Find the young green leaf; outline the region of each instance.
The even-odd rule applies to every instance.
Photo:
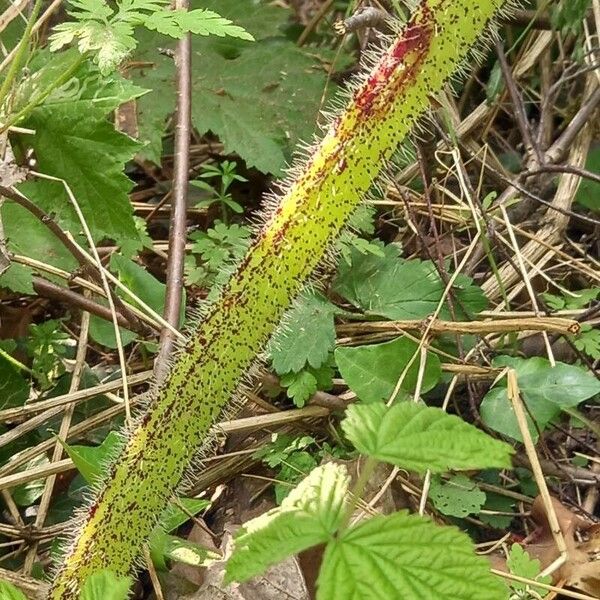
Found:
[[[73,9],[67,12],[76,20],[58,24],[50,38],[50,50],[55,51],[77,39],[80,53],[91,51],[102,73],[109,74],[138,45],[133,32],[136,26],[142,26],[174,38],[180,38],[187,32],[201,35],[230,36],[252,41],[253,37],[241,27],[233,24],[227,19],[212,11],[204,9],[188,10],[170,10],[167,0],[131,0],[119,3],[114,9],[104,0],[70,0]]]
[[[509,556],[507,560],[507,565],[511,573],[518,576],[538,581],[541,583],[550,584],[552,580],[551,576],[538,577],[541,571],[540,561],[537,559],[532,559],[520,544],[515,543],[511,547]],[[510,584],[513,589],[519,591],[523,591],[527,589],[527,584],[511,580]]]
[[[194,515],[210,506],[210,502],[204,499],[188,498],[180,498],[177,504],[170,504],[161,516],[159,525],[153,531],[149,539],[149,550],[153,563],[157,569],[164,571],[168,570],[166,559],[178,560],[190,564],[197,564],[210,557],[214,558],[213,554],[200,546],[183,540],[175,536],[169,535],[169,533],[190,519],[190,515]]]
[[[302,408],[308,400],[317,390],[317,380],[315,376],[307,370],[303,370],[297,373],[291,372],[286,374],[281,377],[281,383],[286,389],[287,396],[293,400],[295,405]]]
[[[474,554],[472,544],[468,537],[453,527],[441,527],[422,517],[400,512],[387,516],[375,516],[345,531],[327,544],[318,581],[317,600],[336,600],[340,598],[354,598],[362,600],[415,600],[429,599],[476,600],[507,600],[506,587],[490,573],[488,561]]]
[[[6,581],[0,580],[0,597],[3,600],[27,600],[27,597],[17,588],[8,582]]]
[[[125,600],[128,598],[131,581],[129,577],[119,577],[108,570],[102,570],[93,574],[88,577],[82,587],[80,596],[80,600]]]
[[[515,451],[507,444],[494,439],[456,416],[450,415],[439,409],[407,402],[400,402],[390,407],[380,404],[356,404],[348,407],[342,427],[346,435],[359,452],[405,469],[421,473],[430,470],[437,473],[453,470],[464,470],[494,467],[502,468],[511,466],[510,456]]]
[[[283,324],[274,335],[269,345],[269,350],[275,371],[279,374],[301,371],[306,365],[318,369],[327,359],[335,344],[335,337],[334,316],[338,309],[319,293],[313,292],[307,292],[301,295],[284,319]]]
[[[30,386],[21,373],[12,363],[0,354],[0,409],[10,408],[11,407],[22,406],[29,397]]]
[[[362,401],[367,403],[388,400],[392,394],[399,379],[413,357],[418,351],[417,343],[407,338],[401,337],[386,343],[355,347],[340,347],[336,349],[335,356],[336,362],[342,376],[348,385],[358,396]],[[437,384],[441,376],[441,370],[439,358],[434,354],[428,352],[421,389],[422,393],[429,391]],[[405,392],[413,392],[417,382],[420,365],[418,356],[407,371],[402,382],[401,389]]]
[[[332,387],[334,371],[333,357],[331,354],[327,361],[318,368],[307,367],[299,372],[290,372],[281,376],[280,382],[282,386],[286,387],[287,396],[293,400],[296,406],[302,407],[317,390],[328,390]]]
[[[198,567],[207,565],[207,561],[214,560],[220,558],[220,555],[200,545],[160,531],[153,534],[150,543],[150,553],[154,566],[161,571],[168,571],[167,559]]]
[[[585,353],[594,360],[600,359],[600,329],[593,329],[591,325],[583,324],[580,333],[573,342],[577,349]]]
[[[323,543],[332,538],[340,523],[343,515],[344,501],[350,479],[344,466],[327,463],[312,471],[283,501],[280,507],[271,510],[245,524],[235,539],[234,552],[227,564],[226,573],[226,581],[244,581],[262,572],[269,566],[310,547]]]

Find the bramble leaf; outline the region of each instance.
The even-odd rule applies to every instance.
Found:
[[[538,428],[543,430],[549,422],[559,414],[563,408],[571,408],[600,393],[600,382],[588,371],[578,366],[557,362],[553,368],[547,359],[537,357],[526,359],[501,356],[494,360],[494,366],[507,366],[516,370],[519,388],[528,410],[526,416],[530,432],[534,441],[538,438]],[[505,379],[487,393],[480,407],[483,422],[492,429],[522,442],[522,437],[511,403],[506,395]],[[532,419],[536,420],[537,428],[533,423]]]
[[[226,581],[244,581],[264,571],[267,567],[303,550],[325,542],[330,539],[336,531],[343,515],[344,500],[350,479],[344,466],[327,463],[315,469],[285,498],[280,506],[246,523],[236,537],[234,551],[226,566]]]
[[[323,296],[315,292],[305,292],[298,299],[284,319],[283,324],[274,335],[269,345],[269,353],[272,357],[273,367],[278,374],[285,374],[291,372],[299,372],[306,366],[317,368],[324,364],[335,345],[335,337],[334,316],[338,309]]]
[[[466,470],[496,467],[503,468],[511,466],[510,456],[514,451],[508,444],[494,439],[458,417],[446,413],[440,409],[428,407],[410,402],[401,402],[388,407],[383,404],[355,404],[348,407],[341,427],[359,452],[405,469],[421,473],[430,470],[435,473],[445,472],[451,470]]]
[[[130,577],[119,577],[109,570],[103,570],[90,575],[83,584],[79,598],[82,600],[126,600],[129,595],[129,590],[131,583]]]
[[[459,474],[444,482],[439,476],[432,477],[429,493],[429,497],[432,501],[435,507],[443,514],[460,518],[464,518],[470,514],[477,514],[486,501],[486,494],[478,487],[476,483],[464,475]]]
[[[382,400],[388,400],[391,396],[399,379],[418,349],[417,343],[407,338],[402,337],[385,343],[354,347],[338,347],[335,352],[336,363],[344,380],[363,402],[376,402]],[[438,383],[441,375],[440,359],[434,354],[428,352],[421,389],[422,393],[429,391]],[[420,366],[418,357],[407,370],[400,388],[405,392],[414,392]]]
[[[35,151],[38,161],[37,171],[65,180],[70,187],[84,215],[95,241],[105,238],[113,239],[117,242],[130,238],[139,238],[133,218],[133,210],[127,194],[134,185],[123,171],[125,163],[132,159],[140,145],[127,136],[118,132],[105,118],[105,110],[91,111],[83,107],[81,111],[76,111],[67,103],[61,104],[55,103],[35,110],[23,125],[36,131],[35,135],[24,136],[24,140]],[[55,212],[60,223],[66,230],[78,232],[82,229],[62,182],[39,180],[19,186],[23,193],[48,212]]]
[[[374,315],[394,320],[425,318],[435,312],[442,296],[445,286],[432,263],[415,259],[405,260],[400,257],[400,248],[392,243],[383,248],[384,256],[378,256],[371,253],[362,253],[355,249],[351,253],[351,268],[344,260],[340,264],[338,276],[334,284],[334,290],[368,315]],[[453,293],[456,298],[455,311],[457,318],[467,318],[461,306],[469,313],[476,313],[487,307],[487,301],[481,289],[473,284],[471,278],[461,275],[456,280]],[[452,316],[446,301],[439,315],[440,319],[450,319]]]
[[[248,0],[196,0],[191,6],[213,9],[243,27],[258,40],[254,43],[231,38],[193,38],[192,43],[194,60],[198,60],[198,75],[193,82],[194,104],[192,117],[194,125],[202,134],[211,131],[224,143],[224,154],[235,152],[248,164],[264,172],[279,174],[290,159],[295,143],[300,139],[311,140],[327,81],[327,74],[320,59],[332,57],[326,50],[319,49],[319,55],[298,47],[282,34],[289,15],[287,10]],[[141,153],[159,164],[162,145],[160,135],[165,128],[166,117],[175,109],[175,97],[173,85],[174,67],[172,59],[159,53],[156,48],[173,46],[170,41],[153,33],[141,31],[139,48],[135,55],[136,60],[153,66],[132,74],[136,84],[153,89],[152,93],[138,101],[138,118],[141,139],[151,143]]]
[[[362,600],[421,600],[426,599],[479,600],[506,600],[507,595],[505,586],[489,572],[489,563],[483,558],[475,555],[472,543],[467,536],[453,527],[439,527],[426,518],[399,512],[388,516],[376,516],[344,531],[327,545],[318,579],[317,600],[335,600],[339,598],[356,598]]]
[[[8,582],[6,581],[0,580],[0,597],[4,600],[27,600],[27,597],[17,588]]]

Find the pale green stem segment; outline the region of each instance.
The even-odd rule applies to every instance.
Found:
[[[83,581],[94,571],[109,568],[118,575],[130,574],[141,548],[178,485],[196,450],[204,443],[209,430],[227,406],[268,339],[390,157],[428,107],[430,95],[439,91],[467,54],[492,17],[504,5],[504,0],[422,0],[408,24],[360,85],[281,200],[277,208],[211,309],[175,360],[169,374],[155,394],[149,408],[111,468],[103,488],[87,512],[84,523],[55,580],[50,597],[55,600],[75,599]]]

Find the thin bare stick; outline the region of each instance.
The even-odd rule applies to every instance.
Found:
[[[191,118],[191,65],[192,61],[191,44],[191,37],[188,33],[178,41],[175,60],[176,70],[177,94],[175,138],[174,174],[169,236],[169,248],[166,275],[166,285],[165,306],[163,315],[166,321],[174,327],[178,327],[181,308],[186,237],[186,224]],[[175,338],[172,330],[164,327],[161,333],[159,352],[155,362],[155,374],[159,381],[164,377],[168,368],[168,359],[172,354]],[[178,0],[174,3],[177,9],[188,10],[189,6],[188,0]]]
[[[90,319],[90,313],[82,312],[81,323],[75,365],[72,375],[69,390],[70,394],[77,391],[80,385],[84,369],[87,350]],[[51,460],[51,463],[61,461],[63,454],[62,441],[66,441],[75,409],[74,403],[66,406],[60,426]],[[40,501],[34,524],[36,528],[41,529],[44,525],[51,500],[57,475],[52,475],[46,479],[45,486]],[[30,547],[25,559],[23,570],[26,575],[30,574],[37,556],[38,542],[33,542]]]
[[[94,262],[98,269],[102,280],[102,286],[105,292],[112,316],[113,326],[115,338],[123,382],[123,394],[125,405],[126,421],[131,422],[131,414],[129,404],[129,391],[127,381],[127,367],[121,337],[119,326],[116,316],[116,311],[112,293],[100,258],[97,251],[91,231],[88,226],[87,221],[68,183],[63,179],[41,173],[36,173],[37,176],[62,183],[81,224],[85,236],[87,240],[94,259]]]
[[[528,426],[525,410],[520,395],[516,372],[514,369],[507,369],[507,394],[512,404],[515,415],[534,477],[539,489],[546,511],[549,525],[557,547],[562,557],[566,557],[567,551],[566,543],[558,521],[544,475],[542,470]]]

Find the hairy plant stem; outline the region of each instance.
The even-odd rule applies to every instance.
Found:
[[[166,378],[156,388],[146,413],[127,437],[98,494],[85,513],[82,527],[57,576],[51,593],[52,600],[75,600],[85,579],[99,569],[110,569],[118,575],[130,574],[145,542],[214,422],[230,409],[233,398],[254,364],[256,357],[330,248],[393,153],[427,109],[431,95],[441,90],[497,11],[505,4],[504,0],[422,0],[405,27],[377,61],[306,162],[300,166],[276,208],[216,301],[176,356]]]
[[[80,54],[70,67],[66,70],[58,77],[44,90],[35,96],[19,111],[15,115],[9,116],[6,122],[0,125],[0,134],[4,133],[12,126],[16,124],[22,119],[29,115],[34,109],[46,100],[54,90],[68,82],[78,69],[88,58],[88,54]]]
[[[30,41],[33,27],[41,9],[43,0],[37,0],[31,11],[26,28],[19,43],[15,54],[5,78],[0,87],[0,108],[2,107],[21,66]]]

